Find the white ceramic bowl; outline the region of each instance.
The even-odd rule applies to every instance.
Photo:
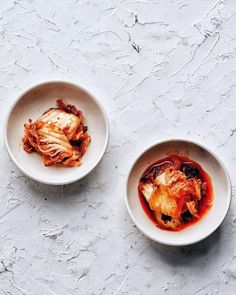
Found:
[[[207,148],[198,143],[189,140],[181,139],[172,139],[157,143],[146,150],[137,158],[131,168],[127,178],[125,199],[127,209],[134,223],[145,235],[153,240],[166,245],[177,246],[189,245],[198,242],[207,237],[217,229],[224,219],[230,206],[231,196],[231,189],[229,177],[226,168],[216,155],[214,154]],[[187,155],[189,158],[198,162],[211,178],[214,192],[213,205],[207,214],[197,223],[179,232],[174,232],[158,229],[146,215],[142,207],[139,199],[137,187],[141,176],[144,171],[148,166],[156,161],[171,154]]]
[[[103,108],[94,96],[86,90],[77,85],[66,82],[57,81],[53,81],[38,85],[28,90],[19,97],[11,109],[7,118],[4,137],[7,149],[12,159],[19,168],[28,176],[42,183],[57,185],[72,183],[84,177],[95,168],[104,154],[108,144],[109,132],[108,120],[105,112]],[[29,154],[23,150],[22,141],[22,137],[24,133],[24,124],[30,118],[34,120],[41,116],[45,111],[51,107],[56,107],[56,99],[61,98],[67,103],[74,105],[84,113],[85,123],[88,127],[88,132],[91,136],[91,143],[82,160],[82,165],[79,167],[45,167],[41,156],[35,152]]]

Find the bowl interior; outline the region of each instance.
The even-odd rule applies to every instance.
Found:
[[[19,168],[27,175],[41,182],[52,184],[63,184],[72,182],[81,178],[87,174],[97,165],[104,153],[107,145],[108,137],[108,125],[104,111],[92,95],[78,86],[64,82],[49,82],[35,87],[23,94],[14,106],[10,113],[6,126],[6,142],[9,153]],[[30,118],[35,120],[51,107],[56,107],[56,101],[59,97],[65,102],[74,105],[83,112],[85,123],[88,127],[88,132],[91,136],[91,143],[87,151],[82,159],[82,166],[70,168],[64,167],[45,167],[42,160],[41,156],[35,152],[30,154],[24,151],[21,140],[24,132],[24,124]]]
[[[150,238],[161,243],[169,245],[185,245],[194,243],[199,241],[211,234],[222,222],[228,210],[231,196],[230,189],[230,184],[227,172],[218,159],[209,151],[197,144],[183,140],[171,140],[155,145],[143,153],[137,160],[132,168],[128,177],[127,184],[126,204],[131,217],[139,229]],[[213,206],[205,216],[197,223],[179,232],[174,232],[158,229],[146,215],[140,203],[137,188],[139,180],[142,174],[147,167],[154,162],[171,154],[185,155],[199,163],[202,167],[209,175],[212,181],[214,195],[213,200]]]

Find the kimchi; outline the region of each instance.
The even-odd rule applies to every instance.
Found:
[[[213,191],[211,181],[209,176],[197,162],[193,161],[186,157],[177,155],[171,155],[153,164],[146,169],[140,179],[138,187],[139,195],[142,206],[146,213],[159,228],[168,230],[177,231],[181,230],[201,219],[210,208],[212,205]]]
[[[30,118],[27,123],[24,124],[24,136],[22,139],[23,143],[23,147],[26,152],[30,153],[35,151],[41,155],[44,162],[45,166],[58,165],[62,165],[72,167],[81,165],[81,160],[87,149],[90,143],[91,138],[87,132],[87,126],[84,125],[84,120],[82,112],[76,109],[76,107],[65,103],[59,98],[57,102],[58,107],[49,109],[39,118],[34,122]]]

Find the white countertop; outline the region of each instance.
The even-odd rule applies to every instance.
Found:
[[[236,0],[142,0],[136,1],[108,0],[46,1],[26,0],[18,1],[2,0],[0,6],[0,88],[1,130],[8,110],[21,92],[31,86],[43,81],[58,79],[76,82],[83,85],[96,94],[108,113],[111,130],[110,144],[101,164],[85,179],[74,184],[60,187],[39,184],[24,176],[10,160],[1,137],[0,204],[0,294],[28,295],[127,294],[131,295],[148,294],[188,294],[220,294],[235,295],[236,285],[236,203],[235,199],[236,177]],[[230,211],[220,229],[203,242],[189,247],[175,248],[159,245],[144,237],[131,222],[124,205],[123,187],[127,172],[135,156],[151,143],[170,137],[186,137],[199,141],[215,151],[225,163],[231,176],[233,195]]]

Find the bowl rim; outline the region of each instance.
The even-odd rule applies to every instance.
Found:
[[[177,138],[169,138],[158,141],[152,144],[145,148],[142,152],[137,155],[133,161],[129,170],[128,171],[125,182],[124,191],[125,205],[130,217],[133,222],[142,233],[147,237],[154,241],[164,245],[171,246],[186,246],[194,244],[199,242],[205,239],[211,235],[221,225],[225,218],[229,210],[232,198],[232,190],[230,178],[228,171],[225,165],[221,159],[210,149],[204,145],[200,143],[195,140],[184,138],[179,137]],[[128,200],[128,183],[130,176],[131,172],[138,161],[144,154],[154,147],[164,143],[169,143],[174,141],[181,141],[185,143],[191,143],[205,150],[215,158],[218,162],[222,168],[226,176],[227,181],[228,195],[226,207],[226,213],[213,228],[209,233],[205,234],[198,238],[191,240],[188,242],[176,242],[162,241],[164,240],[159,238],[146,232],[136,219],[133,214],[130,208]]]
[[[103,106],[97,98],[88,90],[79,84],[78,84],[64,80],[49,80],[32,86],[23,91],[16,99],[11,106],[8,111],[4,124],[3,133],[4,141],[7,151],[14,163],[25,175],[34,180],[44,184],[55,185],[64,185],[72,183],[82,179],[95,169],[102,159],[107,149],[109,142],[110,133],[110,129],[108,117],[106,112]],[[98,106],[101,111],[103,116],[105,120],[105,142],[100,156],[97,162],[93,164],[90,168],[84,175],[67,180],[58,182],[56,181],[48,181],[35,176],[29,173],[19,164],[15,158],[12,153],[8,142],[7,133],[7,127],[9,122],[10,116],[13,110],[19,101],[29,92],[38,87],[45,86],[49,84],[55,84],[65,84],[76,87],[80,89],[90,96]]]

